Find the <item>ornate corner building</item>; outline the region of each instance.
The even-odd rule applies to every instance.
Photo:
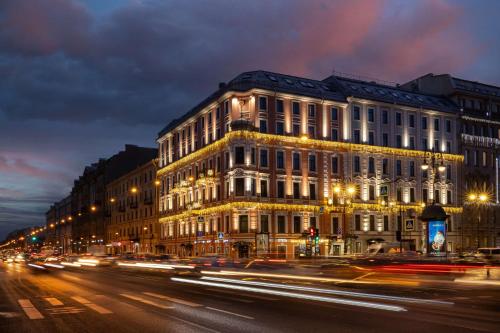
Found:
[[[425,227],[416,218],[426,203],[436,202],[442,205],[450,216],[447,227],[447,250],[455,251],[461,240],[457,227],[461,225],[462,197],[460,179],[463,162],[458,141],[460,130],[459,115],[453,102],[444,97],[408,91],[402,88],[336,76],[320,81],[261,71],[242,73],[227,84],[220,84],[218,90],[182,117],[173,121],[158,135],[160,239],[167,252],[182,255],[197,255],[215,253],[239,257],[262,255],[291,258],[306,255],[331,255],[364,252],[371,243],[400,241],[409,250],[425,250]]]

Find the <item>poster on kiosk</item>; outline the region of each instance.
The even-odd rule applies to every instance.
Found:
[[[428,254],[431,256],[446,256],[446,224],[445,220],[430,220],[428,223]]]

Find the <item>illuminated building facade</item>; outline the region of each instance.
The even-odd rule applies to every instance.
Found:
[[[147,254],[159,253],[158,235],[159,236],[158,213],[158,209],[155,203],[159,201],[157,200],[156,171],[156,160],[151,160],[107,184],[106,189],[106,217],[108,218],[106,232],[108,241],[106,245],[108,249],[108,253],[118,254],[123,253],[132,253]]]
[[[160,196],[159,200],[161,235],[166,241],[166,252],[182,255],[197,255],[216,253],[239,257],[266,255],[289,258],[307,255],[332,255],[364,252],[371,243],[396,241],[396,231],[401,230],[404,248],[424,250],[424,228],[416,219],[424,203],[439,202],[450,215],[447,240],[448,250],[453,251],[459,239],[455,226],[460,224],[461,197],[457,183],[463,157],[457,154],[457,117],[454,104],[447,99],[404,91],[399,88],[334,76],[319,81],[261,71],[242,73],[227,84],[220,84],[219,89],[184,116],[170,123],[158,136]],[[427,163],[431,156],[436,157],[442,168],[422,171],[421,165]],[[319,230],[318,237],[311,238],[311,228]],[[408,219],[415,221],[406,228]]]
[[[460,145],[459,150],[464,156],[463,179],[463,186],[465,197],[470,195],[478,197],[482,194],[487,196],[487,200],[479,205],[467,200],[464,210],[463,233],[463,244],[465,250],[473,250],[479,247],[489,247],[500,246],[500,207],[499,203],[500,189],[499,175],[500,163],[500,87],[454,77],[448,74],[435,75],[431,73],[418,78],[402,85],[404,89],[448,97],[458,106],[461,125],[461,131],[459,139]]]
[[[73,218],[72,215],[71,196],[68,196],[52,205],[46,215],[46,232],[45,245],[53,248],[55,253],[66,254],[71,253],[72,249],[72,222]]]

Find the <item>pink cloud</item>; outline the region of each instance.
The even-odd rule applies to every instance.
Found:
[[[26,176],[42,180],[56,181],[67,180],[69,176],[59,171],[53,170],[49,170],[36,167],[29,163],[25,159],[17,158],[9,158],[5,156],[0,156],[0,173],[4,173],[9,175],[13,177],[21,177]]]

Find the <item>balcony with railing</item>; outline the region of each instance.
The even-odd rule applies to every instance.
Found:
[[[462,134],[462,142],[466,144],[469,144],[474,145],[479,147],[494,148],[500,148],[500,139],[488,137],[471,135],[469,134]]]

